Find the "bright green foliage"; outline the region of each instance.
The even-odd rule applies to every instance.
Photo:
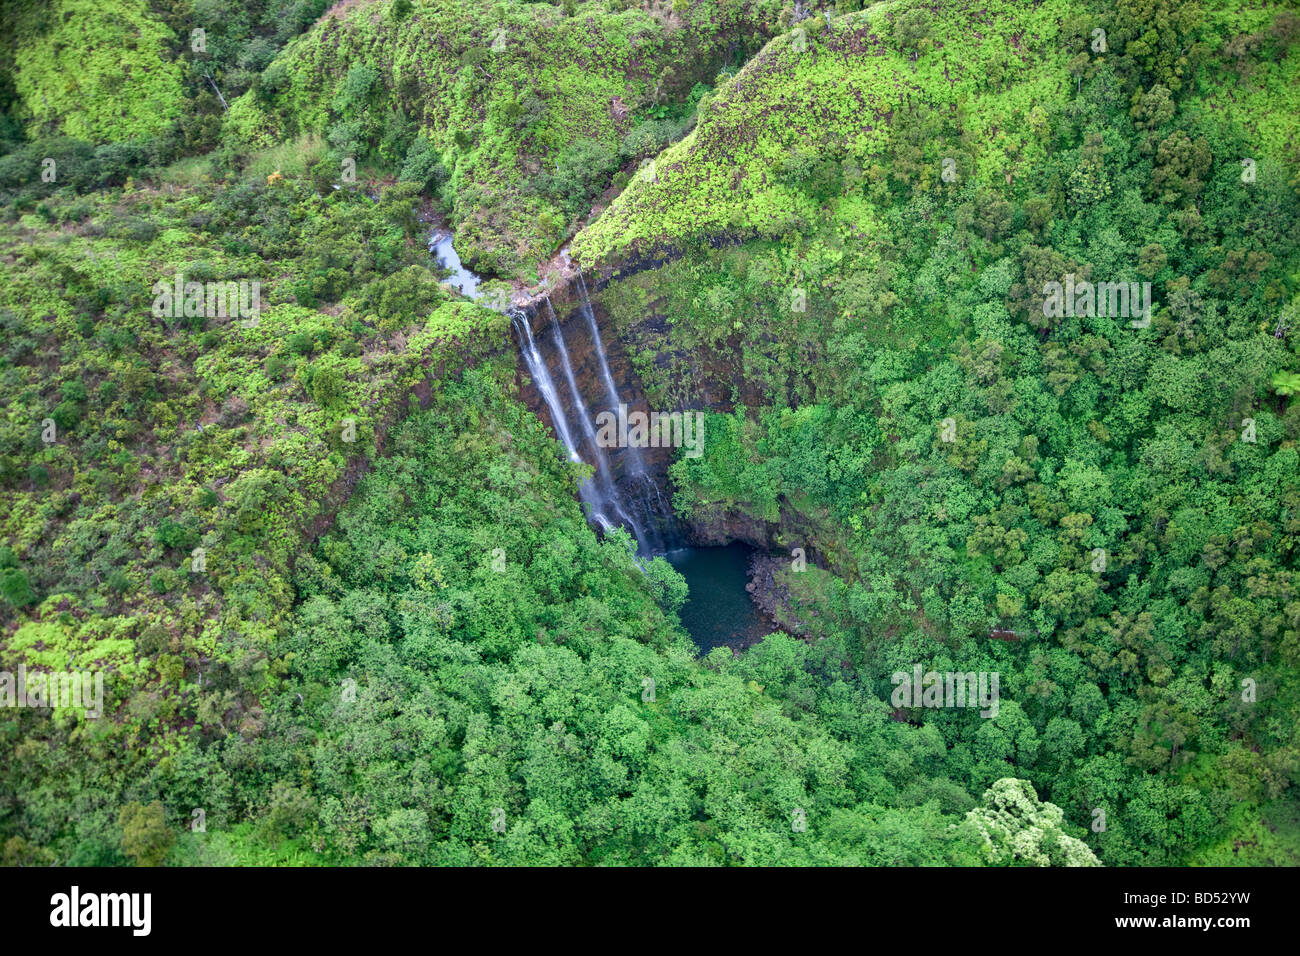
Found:
[[[678,510],[707,526],[763,524],[789,546],[814,546],[830,569],[795,575],[793,630],[836,643],[883,699],[893,671],[952,652],[1003,674],[1004,709],[971,738],[930,713],[948,748],[941,773],[974,795],[1014,768],[1079,827],[1103,809],[1108,828],[1079,834],[1107,864],[1175,862],[1222,843],[1226,832],[1256,833],[1262,807],[1287,820],[1294,804],[1296,698],[1287,675],[1300,661],[1296,558],[1300,417],[1287,399],[1294,366],[1300,182],[1293,177],[1295,121],[1277,125],[1295,89],[1297,30],[1288,11],[1253,12],[1237,26],[1216,14],[1167,20],[1189,60],[1162,59],[1162,38],[1135,54],[1092,52],[1089,15],[1064,5],[951,9],[922,36],[902,3],[834,19],[831,28],[776,39],[703,107],[696,132],[657,158],[657,180],[639,179],[572,243],[592,273],[668,248],[678,255],[658,268],[619,275],[597,295],[657,407],[711,407],[704,456],[673,465]],[[1043,284],[1069,274],[1153,283],[1151,328],[1112,318],[1050,318],[1041,310]],[[1203,105],[1245,74],[1252,104],[1226,118]],[[1274,860],[1293,840],[1245,841],[1236,861]],[[999,79],[989,64],[1008,50],[1019,51]],[[944,181],[943,158],[955,157],[956,180]],[[1243,178],[1242,156],[1255,158],[1255,179]],[[902,49],[881,42],[905,27]],[[1246,682],[1268,688],[1246,702]]]
[[[16,707],[0,712],[0,861],[25,865],[598,864],[1095,865],[1296,863],[1299,845],[1300,413],[1298,382],[1300,19],[1282,5],[1161,0],[838,4],[796,24],[783,3],[488,2],[115,3],[109,13],[67,0],[4,11],[0,56],[17,96],[0,99],[0,256],[0,669],[102,669],[105,717]],[[704,455],[670,465],[674,506],[694,525],[805,549],[817,562],[776,571],[782,628],[739,656],[722,647],[700,660],[677,621],[687,584],[665,561],[635,562],[625,532],[596,536],[574,500],[580,473],[522,399],[508,318],[452,295],[428,259],[421,213],[449,219],[466,262],[524,285],[567,244],[585,266],[607,346],[626,355],[651,409],[705,408]],[[1067,276],[1152,284],[1150,323],[1044,311],[1044,284]],[[261,281],[259,320],[152,314],[155,281]],[[896,676],[924,670],[1000,675],[998,712],[895,705]],[[206,52],[189,49],[190,14],[209,22]]]
[[[1097,859],[1084,843],[1062,831],[1062,811],[1051,803],[1040,803],[1030,783],[1012,778],[1005,778],[995,782],[984,794],[985,805],[967,812],[967,822],[979,832],[987,858],[993,865],[1074,866],[1099,866]]]
[[[309,132],[325,131],[335,156],[334,170],[345,157],[402,170],[402,177],[440,191],[451,211],[461,257],[478,271],[514,276],[550,256],[572,223],[584,216],[620,165],[631,168],[685,130],[653,114],[672,103],[689,101],[696,82],[712,83],[718,70],[762,45],[775,28],[781,4],[772,0],[699,3],[673,14],[618,2],[583,2],[579,17],[548,4],[467,0],[453,4],[423,0],[378,17],[375,4],[356,4],[330,13],[274,60],[256,87],[231,105],[227,134],[257,149]]]
[[[1272,378],[1270,383],[1275,391],[1282,396],[1289,396],[1300,393],[1300,374],[1283,371],[1278,371]]]
[[[182,106],[181,69],[167,56],[173,33],[153,16],[145,0],[123,0],[107,5],[97,0],[58,0],[54,3],[35,5],[16,15],[14,85],[23,105],[20,116],[32,134],[55,129],[67,135],[96,143],[152,136],[179,114]]]
[[[902,4],[877,4],[866,11],[836,18],[828,29],[798,29],[776,38],[702,105],[697,130],[656,159],[657,178],[637,177],[603,217],[574,241],[574,253],[600,260],[643,254],[655,248],[718,233],[780,237],[802,231],[823,219],[830,203],[840,238],[873,224],[862,218],[861,199],[878,199],[891,185],[904,184],[934,195],[950,194],[958,184],[999,179],[1015,164],[1044,156],[1048,111],[1064,102],[1068,91],[1058,77],[1070,51],[1055,21],[1077,15],[1082,9],[1060,2],[1030,14],[1018,2],[972,3],[946,6],[942,19],[921,14],[930,27],[923,54],[901,51],[887,41],[894,33],[907,31]],[[952,159],[956,183],[943,180],[943,159]],[[978,17],[979,37],[971,28]]]

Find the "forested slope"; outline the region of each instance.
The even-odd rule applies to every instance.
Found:
[[[703,106],[697,130],[657,159],[655,178],[640,177],[572,245],[585,260],[628,270],[600,295],[634,353],[654,406],[694,405],[698,369],[730,370],[736,387],[765,396],[762,405],[709,419],[710,454],[675,466],[680,509],[714,525],[758,519],[820,529],[807,543],[828,555],[831,573],[787,574],[787,585],[806,598],[800,628],[841,645],[881,698],[899,666],[919,659],[935,669],[1001,669],[1020,729],[1002,754],[1076,820],[1105,808],[1108,824],[1093,844],[1105,862],[1291,860],[1297,815],[1288,793],[1296,770],[1297,540],[1296,277],[1300,199],[1295,122],[1298,18],[1283,7],[1212,12],[1189,5],[1128,3],[1105,17],[1080,5],[945,4],[943,17],[920,19],[911,4],[880,5],[775,40]],[[1148,329],[1131,318],[1045,315],[1044,282],[1151,282],[1154,304]],[[947,731],[946,772],[975,791],[986,782],[975,743]],[[669,265],[634,273],[643,258],[667,254]],[[1093,49],[1096,26],[1106,26],[1107,53]]]
[[[92,668],[108,673],[105,718],[22,707],[0,709],[0,845],[3,863],[738,864],[1295,864],[1300,610],[1296,291],[1300,202],[1296,132],[1299,21],[1291,4],[915,3],[498,3],[124,2],[111,9],[62,0],[7,8],[0,26],[1,255],[0,670]],[[824,564],[779,575],[794,600],[788,629],[735,658],[725,649],[698,660],[676,617],[686,585],[662,559],[637,568],[624,533],[596,536],[573,495],[581,471],[525,404],[508,318],[450,293],[424,248],[422,214],[448,217],[467,261],[524,287],[568,239],[657,409],[698,407],[702,376],[737,400],[709,408],[704,455],[672,466],[676,507],[687,522],[810,528],[804,546]],[[1000,674],[997,712],[895,706],[892,675],[921,669]],[[1045,282],[1150,282],[1151,319],[1044,313]],[[261,281],[258,319],[154,314],[155,284]]]

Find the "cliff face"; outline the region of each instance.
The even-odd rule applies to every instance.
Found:
[[[650,413],[643,386],[600,307],[591,304],[599,345],[588,320],[576,286],[571,284],[545,298],[533,302],[523,310],[536,347],[552,379],[565,427],[575,444],[579,458],[596,469],[603,454],[621,507],[639,523],[654,551],[683,545],[689,532],[673,515],[667,470],[678,450],[666,447],[611,447],[600,450],[592,447],[592,431],[601,431],[600,414],[626,404],[628,413]],[[522,396],[532,410],[559,436],[561,432],[549,405],[521,357],[517,370]],[[578,395],[570,386],[570,374]]]
[[[610,448],[605,451],[613,483],[630,511],[657,530],[664,546],[719,546],[738,541],[767,552],[787,553],[802,547],[810,563],[821,563],[820,549],[811,543],[824,541],[827,533],[799,513],[782,509],[781,521],[769,522],[737,510],[699,513],[690,521],[679,520],[672,512],[673,485],[667,469],[681,452],[677,449],[645,447],[635,452],[628,448]],[[584,304],[575,276],[574,281],[523,308],[535,344],[551,376],[566,425],[583,461],[596,467],[595,453],[583,433],[583,414],[596,426],[596,417],[611,404],[601,364],[601,352],[583,310]],[[762,400],[724,355],[708,348],[690,356],[676,355],[666,320],[651,307],[635,331],[639,339],[659,333],[663,349],[691,367],[690,381],[681,383],[675,408],[650,408],[645,386],[629,358],[628,352],[598,297],[589,301],[605,360],[618,400],[627,405],[629,413],[714,411],[731,412],[733,395],[752,408]],[[558,436],[560,432],[546,400],[521,357],[518,366],[518,380],[526,403]],[[565,356],[584,407],[579,409],[569,385],[563,361]]]
[[[528,315],[536,344],[555,380],[565,413],[571,422],[576,420],[577,410],[561,369],[561,361],[551,326],[556,319],[575,380],[588,412],[593,417],[608,408],[607,388],[602,380],[599,352],[581,309],[578,297],[571,287],[549,296],[555,319],[543,300],[529,308]],[[644,388],[601,307],[593,301],[592,306],[604,350],[604,356],[620,401],[627,404],[629,411],[650,412]],[[673,448],[646,448],[639,450],[646,467],[663,476],[675,455]],[[525,382],[523,394],[529,405],[554,429],[555,424],[535,382]],[[616,477],[625,477],[630,466],[628,448],[612,448],[607,452]],[[520,362],[520,374],[525,377],[527,369]]]

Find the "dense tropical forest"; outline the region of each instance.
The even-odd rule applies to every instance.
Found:
[[[1272,0],[341,0],[14,0],[0,11],[0,856],[3,865],[646,865],[1279,866],[1300,860],[1300,5]],[[703,641],[692,617],[725,597],[673,559],[744,545],[759,634]],[[625,405],[699,420],[698,447],[597,449],[595,414]],[[102,677],[102,701],[57,699],[58,674]],[[979,677],[980,706],[952,704],[952,674]]]

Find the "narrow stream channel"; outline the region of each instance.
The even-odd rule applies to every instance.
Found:
[[[438,230],[430,237],[429,248],[439,264],[443,268],[451,271],[452,275],[446,282],[473,300],[479,297],[478,287],[481,281],[479,277],[464,267],[453,245],[453,236],[444,230]]]

